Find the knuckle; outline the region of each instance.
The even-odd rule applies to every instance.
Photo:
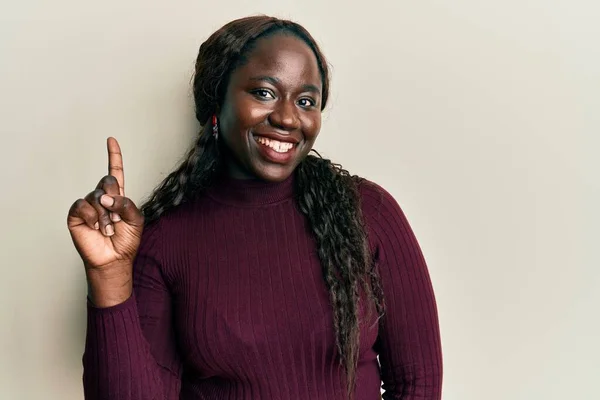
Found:
[[[73,207],[75,209],[79,209],[83,207],[84,207],[87,202],[83,198],[79,198],[74,202]]]
[[[107,175],[103,177],[101,181],[105,184],[113,185],[118,183],[116,178],[114,176],[110,175]]]
[[[77,213],[81,213],[82,210],[87,202],[82,198],[78,199],[71,205],[71,206],[69,210],[69,214]]]
[[[137,207],[135,204],[131,199],[127,197],[123,197],[123,208],[130,211],[137,212]]]
[[[86,196],[85,199],[87,201],[91,204],[94,205],[95,203],[99,203],[99,198],[105,193],[103,189],[95,189]]]
[[[93,197],[95,200],[99,200],[99,198],[106,192],[102,189],[98,188],[99,189],[95,189],[92,193],[93,193]]]

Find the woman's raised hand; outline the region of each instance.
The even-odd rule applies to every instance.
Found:
[[[67,224],[74,244],[84,263],[90,290],[90,298],[95,305],[105,307],[117,304],[127,299],[131,294],[131,278],[133,261],[139,247],[144,224],[144,217],[133,201],[125,197],[123,164],[121,150],[117,140],[111,137],[107,139],[108,159],[108,174],[102,178],[94,190],[81,199],[74,202],[68,212]]]

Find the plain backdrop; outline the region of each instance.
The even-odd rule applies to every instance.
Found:
[[[600,375],[600,258],[598,254],[600,188],[598,182],[600,139],[600,4],[596,1],[505,0],[403,1],[283,0],[223,1],[148,1],[2,0],[0,15],[0,204],[3,214],[0,235],[0,399],[82,399],[81,362],[85,331],[85,281],[82,266],[65,226],[69,205],[89,192],[107,172],[105,141],[111,135],[118,138],[123,148],[127,194],[139,203],[173,168],[191,144],[197,128],[193,115],[190,84],[197,48],[208,35],[233,18],[260,13],[291,18],[303,24],[318,40],[333,67],[332,98],[316,148],[354,173],[370,178],[391,191],[407,214],[428,262],[438,302],[445,364],[444,400],[600,399],[597,380]]]

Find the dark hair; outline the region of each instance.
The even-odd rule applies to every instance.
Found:
[[[351,175],[340,166],[322,157],[314,150],[315,155],[308,155],[297,167],[296,189],[299,208],[308,220],[316,240],[324,278],[333,308],[336,347],[340,356],[340,363],[346,371],[348,397],[352,399],[355,387],[359,345],[359,306],[361,288],[367,297],[369,317],[374,306],[379,316],[383,314],[384,305],[380,281],[374,267],[362,218],[358,188],[360,178]],[[329,73],[327,63],[317,44],[310,34],[300,25],[291,21],[264,16],[253,16],[232,21],[211,35],[200,47],[195,66],[193,85],[196,118],[201,124],[200,134],[195,144],[179,167],[159,185],[141,209],[148,224],[158,220],[162,214],[193,198],[210,186],[213,179],[222,169],[217,142],[211,133],[210,118],[222,104],[231,73],[243,63],[258,39],[278,33],[294,35],[305,42],[313,51],[316,56],[322,80],[322,108],[325,107],[329,93]]]

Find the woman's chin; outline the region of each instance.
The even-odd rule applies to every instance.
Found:
[[[273,182],[281,182],[285,180],[293,173],[294,169],[292,165],[286,165],[270,164],[268,165],[261,165],[254,168],[254,175],[259,179],[264,181]]]

